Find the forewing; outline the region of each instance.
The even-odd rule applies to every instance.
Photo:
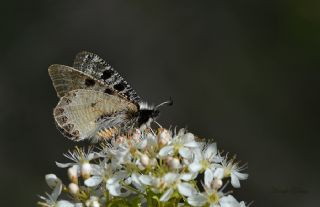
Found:
[[[112,90],[102,82],[98,80],[97,80],[93,77],[73,68],[68,66],[56,64],[49,66],[48,71],[53,83],[53,85],[57,93],[58,97],[62,97],[63,96],[68,92],[77,89],[87,89],[105,92],[112,93]]]
[[[110,65],[97,55],[86,51],[81,51],[83,52],[78,53],[75,58],[73,67],[80,70],[85,73],[90,75],[96,79],[100,80],[108,85],[112,89],[116,91],[120,94],[124,96],[129,100],[133,102],[140,102],[141,99],[128,83],[123,79],[117,71],[113,69]]]
[[[73,140],[78,141],[89,138],[93,138],[99,133],[100,129],[108,129],[114,127],[112,124],[114,122],[106,122],[110,125],[101,126],[101,118],[112,117],[120,112],[124,114],[137,112],[137,106],[123,98],[116,96],[97,91],[78,89],[79,90],[74,90],[67,93],[62,97],[57,105],[54,110],[54,117],[57,125],[64,134],[69,138]]]

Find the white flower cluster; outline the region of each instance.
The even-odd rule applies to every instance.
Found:
[[[69,151],[65,156],[70,159],[72,163],[57,163],[57,167],[67,168],[69,184],[65,185],[53,174],[46,175],[47,184],[54,190],[45,197],[41,197],[40,206],[51,207],[89,207],[112,206],[199,206],[222,207],[245,207],[246,205],[243,201],[239,202],[231,195],[231,191],[223,192],[229,183],[235,188],[240,188],[240,181],[245,179],[249,176],[241,172],[245,166],[239,166],[234,158],[230,159],[218,152],[216,143],[208,143],[195,137],[192,133],[187,132],[183,129],[178,132],[173,132],[160,127],[155,134],[151,128],[142,130],[136,129],[130,135],[118,136],[107,143],[101,144],[94,148],[85,149],[76,147],[74,151]]]

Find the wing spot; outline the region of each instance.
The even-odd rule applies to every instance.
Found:
[[[101,76],[102,79],[104,80],[108,79],[113,75],[114,71],[110,70],[106,69],[108,70],[105,70]]]
[[[74,124],[66,124],[68,125],[64,126],[64,129],[69,132],[70,131],[74,128]]]
[[[95,85],[95,80],[91,79],[92,78],[88,78],[86,79],[85,80],[85,85],[88,87],[90,87]]]
[[[72,101],[70,99],[66,98],[65,100],[66,104],[70,104]],[[75,94],[74,95],[75,97]]]
[[[109,88],[107,88],[104,90],[104,94],[105,93],[112,95],[113,95],[114,92]]]
[[[114,89],[118,90],[116,91],[120,91],[124,90],[126,85],[122,82],[119,83],[115,85],[114,84]]]
[[[80,134],[79,130],[74,130],[71,134],[76,137],[79,137],[80,135]]]
[[[56,108],[54,112],[54,115],[57,116],[61,115],[64,111],[64,109],[62,108]]]
[[[67,122],[68,120],[69,119],[65,116],[61,116],[57,118],[57,120],[58,122],[63,124]]]

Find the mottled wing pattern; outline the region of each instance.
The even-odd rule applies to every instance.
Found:
[[[107,85],[106,87],[104,83],[98,80],[97,80],[91,76],[84,73],[71,67],[63,65],[55,64],[51,65],[48,69],[49,74],[52,80],[54,86],[57,93],[58,97],[62,97],[63,96],[68,92],[77,89],[87,89],[99,91],[102,91],[110,94],[112,92]]]
[[[130,101],[138,103],[141,99],[128,83],[121,77],[117,71],[113,69],[110,65],[97,55],[86,51],[81,51],[83,52],[78,53],[75,58],[73,67],[80,70],[85,73],[93,77],[98,80],[102,81],[112,89],[116,91],[121,95],[125,96]]]
[[[115,129],[118,125],[124,123],[127,115],[136,113],[138,110],[136,105],[120,97],[107,94],[102,92],[82,89],[74,90],[67,93],[61,98],[54,110],[54,117],[58,127],[68,138],[73,140],[78,141],[88,138],[97,138],[113,134],[111,129]]]

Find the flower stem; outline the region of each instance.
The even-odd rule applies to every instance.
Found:
[[[105,193],[106,201],[106,207],[108,206],[109,200],[109,191],[107,189]]]

